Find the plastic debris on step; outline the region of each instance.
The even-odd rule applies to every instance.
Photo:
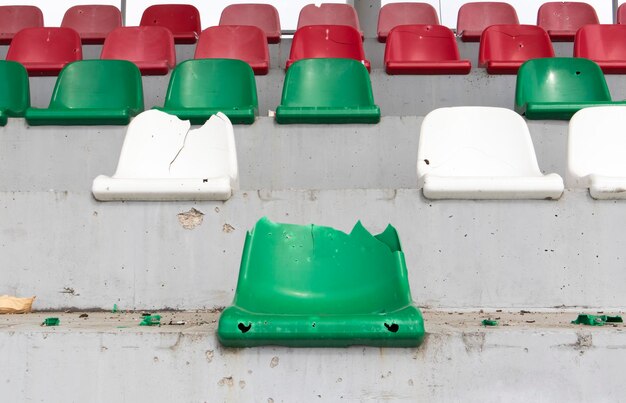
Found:
[[[618,315],[614,316],[601,315],[579,314],[576,320],[575,320],[570,323],[575,324],[581,324],[591,326],[603,326],[607,323],[623,323],[622,317]]]
[[[159,315],[147,315],[142,317],[142,320],[139,326],[160,326],[161,324],[161,316]]]
[[[6,295],[2,295],[0,298],[0,314],[14,314],[27,313],[31,312],[32,308],[32,304],[36,297],[24,298],[17,297]]]
[[[45,318],[41,325],[42,326],[58,326],[60,325],[60,321],[59,318],[55,317],[48,317],[50,318]]]
[[[481,321],[482,325],[486,327],[489,326],[498,326],[498,321],[496,320],[489,319],[485,319]]]

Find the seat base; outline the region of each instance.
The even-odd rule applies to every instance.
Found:
[[[389,61],[385,63],[385,69],[387,73],[391,75],[398,74],[422,74],[426,75],[467,74],[471,71],[471,62],[468,60],[460,60],[456,61],[447,61],[425,62],[418,61],[414,62],[405,62]]]
[[[626,199],[626,177],[612,177],[597,175],[590,175],[590,185],[589,190],[592,198],[602,200],[609,200]]]
[[[289,315],[254,313],[232,306],[225,310],[220,317],[218,331],[218,338],[221,344],[228,347],[252,347],[266,345],[276,345],[294,347],[345,347],[353,345],[361,345],[387,347],[416,347],[422,342],[425,332],[422,314],[416,306],[409,306],[397,311],[382,314],[306,315]]]
[[[178,33],[173,33],[174,41],[175,44],[194,44],[196,43],[198,38],[198,34],[195,32],[176,32]]]
[[[490,74],[508,74],[512,75],[516,74],[521,66],[525,61],[493,61],[491,60],[487,62],[486,70]]]
[[[552,42],[572,42],[575,40],[576,32],[577,31],[567,30],[547,30],[548,34]]]
[[[42,62],[22,62],[27,71],[29,76],[57,76],[64,66],[71,61],[56,63]]]
[[[526,116],[527,119],[532,120],[552,119],[555,120],[568,120],[579,110],[587,107],[619,105],[626,105],[626,101],[598,101],[596,102],[582,102],[578,103],[574,102],[552,102],[554,103],[542,102],[528,103],[522,106],[516,105],[515,110],[519,113]]]
[[[626,60],[614,61],[610,61],[594,60],[600,67],[605,74],[626,74]]]
[[[480,42],[481,34],[482,36],[482,31],[466,30],[458,34],[463,42]]]
[[[8,121],[8,117],[4,110],[0,110],[0,126],[4,126],[6,125]]]
[[[367,71],[371,73],[371,64],[369,60],[365,60],[353,59],[360,62],[366,67]],[[292,60],[294,59],[287,59],[285,69],[288,70],[291,65],[296,62],[302,59]]]
[[[538,177],[457,177],[435,176],[426,174],[424,178],[423,191],[424,196],[429,199],[559,199],[565,187],[562,178],[556,174],[550,174]]]
[[[91,192],[98,201],[123,201],[127,200],[138,201],[217,201],[228,200],[232,194],[230,179],[226,177],[203,179],[185,179],[165,178],[161,179],[121,178],[109,177],[102,174],[94,179]]]
[[[352,123],[378,123],[380,120],[380,109],[377,105],[348,108],[318,107],[294,107],[279,105],[276,111],[276,122],[280,124],[303,123],[323,124]]]
[[[27,123],[32,126],[45,125],[126,125],[130,122],[131,114],[127,109],[47,109],[27,108],[25,115]]]
[[[194,125],[203,125],[211,116],[221,112],[228,117],[232,124],[253,124],[255,120],[255,109],[251,107],[249,108],[234,109],[230,108],[179,108],[155,107],[153,108],[178,117],[183,120],[189,120]]]

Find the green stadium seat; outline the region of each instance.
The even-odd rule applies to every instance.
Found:
[[[141,75],[138,68],[131,62],[122,60],[85,60],[68,64],[60,73],[55,86],[48,109],[28,108],[25,116],[29,125],[125,125],[129,123],[130,118],[143,110],[143,97]]]
[[[256,85],[253,71],[249,65],[244,61],[232,59],[196,59],[186,61],[177,66],[172,73],[163,108],[156,108],[185,120],[190,120],[192,124],[202,124],[219,111],[223,113],[235,124],[253,124],[258,108]]]
[[[358,222],[349,234],[324,226],[281,224],[262,218],[251,232],[247,232],[237,288],[233,305],[224,310],[219,320],[218,339],[226,347],[248,347],[264,345],[278,345],[298,347],[342,347],[352,345],[411,347],[419,345],[424,338],[424,325],[421,313],[412,301],[404,257],[396,230],[391,225],[381,234],[373,236]]]
[[[20,63],[11,61],[0,61],[0,81],[3,89],[0,93],[0,126],[6,125],[8,117],[23,117],[26,110],[30,105],[29,81],[27,71]]]
[[[282,100],[276,111],[276,121],[281,124],[292,123],[378,123],[380,119],[380,109],[374,102],[370,78],[367,70],[361,62],[351,59],[335,58],[302,59],[292,64],[286,74],[282,95]]]
[[[515,110],[529,119],[547,119],[568,120],[579,110],[586,107],[603,105],[626,104],[626,101],[613,102],[603,74],[599,66],[593,61],[582,58],[541,58],[530,60],[523,64],[518,71],[516,89]]]

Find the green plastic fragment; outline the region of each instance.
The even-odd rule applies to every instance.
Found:
[[[595,62],[582,58],[566,58],[554,57],[527,60],[518,70],[516,89],[515,110],[529,119],[551,119],[568,120],[579,110],[586,107],[605,105],[625,105],[626,101],[612,101],[610,93],[603,72]]]
[[[114,304],[113,306],[112,313],[114,313],[118,312],[118,309],[117,304]]]
[[[358,221],[350,234],[327,227],[312,225],[298,225],[275,223],[263,217],[246,236],[236,293],[233,305],[224,310],[219,320],[218,338],[223,345],[231,347],[248,347],[264,345],[278,345],[300,347],[339,347],[353,345],[412,347],[419,345],[424,337],[424,322],[420,311],[412,302],[404,257],[396,230],[390,224],[383,233],[373,237]]]
[[[380,109],[374,102],[373,94],[369,74],[364,65],[357,60],[337,58],[317,58],[315,59],[303,59],[293,63],[287,71],[284,83],[281,102],[276,111],[276,122],[280,124],[301,123],[378,123],[380,119]]]
[[[497,320],[485,319],[483,320],[482,321],[482,325],[486,327],[489,326],[498,326],[498,322]]]
[[[48,317],[50,318],[45,318],[43,322],[42,321],[42,326],[59,326],[60,322],[59,318],[55,317]]]
[[[579,314],[576,320],[575,320],[570,323],[575,324],[581,324],[591,326],[602,326],[606,323],[623,323],[622,317],[618,315],[615,316],[599,315]]]
[[[142,322],[138,325],[143,326],[159,326],[161,325],[160,321],[162,316],[158,315],[147,315],[142,317]]]

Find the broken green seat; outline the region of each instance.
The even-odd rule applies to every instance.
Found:
[[[516,89],[515,110],[528,119],[545,119],[568,120],[579,110],[586,107],[608,105],[625,105],[626,101],[613,102],[603,74],[599,66],[593,61],[582,58],[540,58],[530,60],[524,63],[518,71]]]
[[[424,336],[424,323],[419,309],[412,302],[404,257],[396,231],[391,225],[381,234],[373,236],[358,222],[349,234],[327,227],[312,225],[296,225],[275,223],[263,217],[246,236],[236,293],[233,305],[224,310],[219,320],[218,337],[223,345],[231,347],[249,347],[263,345],[278,345],[300,347],[335,347],[357,345],[412,347],[420,344]]]
[[[186,61],[177,66],[172,74],[163,107],[156,108],[185,120],[190,120],[192,124],[204,124],[212,115],[223,112],[233,124],[253,124],[258,108],[257,93],[254,73],[250,65],[243,61],[232,59],[197,59]]]
[[[2,91],[0,91],[0,126],[6,125],[8,117],[23,117],[26,110],[30,105],[29,81],[27,72],[23,65],[17,62],[11,61],[4,61],[3,59],[0,63],[0,80],[2,87]]]
[[[333,58],[302,59],[292,64],[287,71],[284,83],[281,102],[276,111],[276,121],[281,124],[294,123],[378,123],[380,119],[380,109],[374,102],[370,78],[367,70],[362,63],[353,59]]]
[[[60,73],[55,86],[48,109],[28,108],[25,115],[29,125],[124,125],[128,124],[131,118],[143,110],[143,96],[141,76],[139,70],[132,62],[121,60],[85,60],[68,64]]]

